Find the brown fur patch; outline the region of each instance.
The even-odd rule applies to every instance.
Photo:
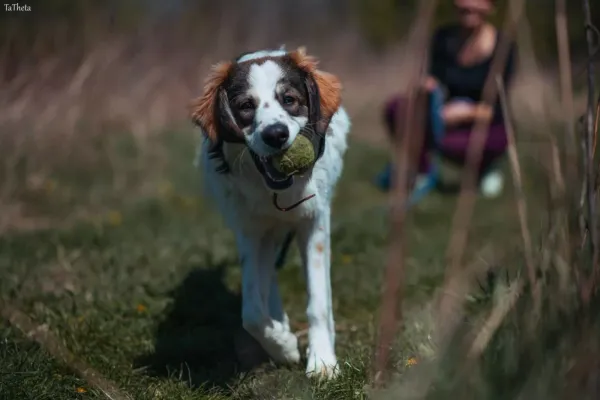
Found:
[[[316,249],[318,253],[322,253],[324,251],[324,247],[323,243],[320,243],[320,242],[316,244]]]
[[[343,88],[339,79],[334,75],[317,69],[318,61],[315,57],[308,55],[304,47],[301,47],[290,53],[290,57],[297,66],[304,71],[312,75],[319,89],[321,111],[323,118],[329,120],[341,105],[341,92]]]
[[[232,62],[222,62],[213,66],[211,72],[205,82],[203,95],[192,101],[191,108],[191,117],[194,123],[201,126],[205,130],[206,134],[211,141],[216,141],[217,137],[217,124],[215,120],[215,112],[216,102],[218,101],[219,91],[222,84],[226,80],[232,66]]]

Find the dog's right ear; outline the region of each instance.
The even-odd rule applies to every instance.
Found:
[[[192,121],[203,129],[207,137],[214,143],[221,141],[219,140],[232,141],[237,141],[241,133],[232,115],[226,93],[222,86],[225,82],[233,65],[233,62],[222,62],[213,66],[211,72],[205,82],[203,95],[198,98],[193,100],[191,106],[191,115]],[[219,137],[219,133],[225,137]]]
[[[317,69],[318,60],[314,57],[307,54],[305,47],[301,47],[290,53],[290,57],[297,67],[304,71],[307,75],[307,88],[309,97],[310,115],[318,120],[310,122],[315,123],[319,133],[324,135],[331,119],[341,105],[341,96],[342,86],[339,80],[335,75]]]

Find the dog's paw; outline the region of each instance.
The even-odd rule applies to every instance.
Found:
[[[309,378],[315,378],[321,380],[335,379],[340,373],[340,369],[335,354],[328,352],[315,352],[309,351],[306,374]]]
[[[298,347],[298,342],[296,336],[289,332],[280,332],[277,339],[275,346],[269,346],[269,348],[264,348],[267,352],[276,363],[283,364],[296,364],[300,362],[300,353]]]

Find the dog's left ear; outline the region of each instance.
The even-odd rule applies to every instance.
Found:
[[[202,128],[209,139],[213,142],[218,142],[218,136],[219,126],[221,122],[219,112],[223,107],[221,103],[225,102],[226,109],[228,109],[227,100],[223,98],[223,94],[222,86],[226,79],[233,64],[232,62],[222,62],[213,66],[210,74],[205,82],[203,95],[192,101],[191,108],[191,117],[193,122]]]
[[[309,119],[316,122],[317,132],[324,135],[331,119],[341,104],[341,97],[342,85],[338,78],[334,75],[317,69],[318,61],[315,57],[306,54],[306,48],[302,47],[290,53],[290,57],[297,67],[304,71],[307,75],[307,80],[306,84],[309,98]]]

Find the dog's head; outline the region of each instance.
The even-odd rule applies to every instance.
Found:
[[[243,143],[247,145],[257,168],[270,188],[282,190],[292,185],[294,177],[286,177],[272,167],[271,158],[291,146],[298,135],[306,135],[311,141],[318,156],[323,153],[327,128],[332,117],[341,104],[341,84],[335,76],[317,69],[317,60],[306,54],[304,47],[291,52],[282,50],[247,53],[232,61],[216,64],[206,82],[203,95],[194,101],[192,107],[192,119],[203,131],[212,144],[214,155],[220,153],[223,143]]]

